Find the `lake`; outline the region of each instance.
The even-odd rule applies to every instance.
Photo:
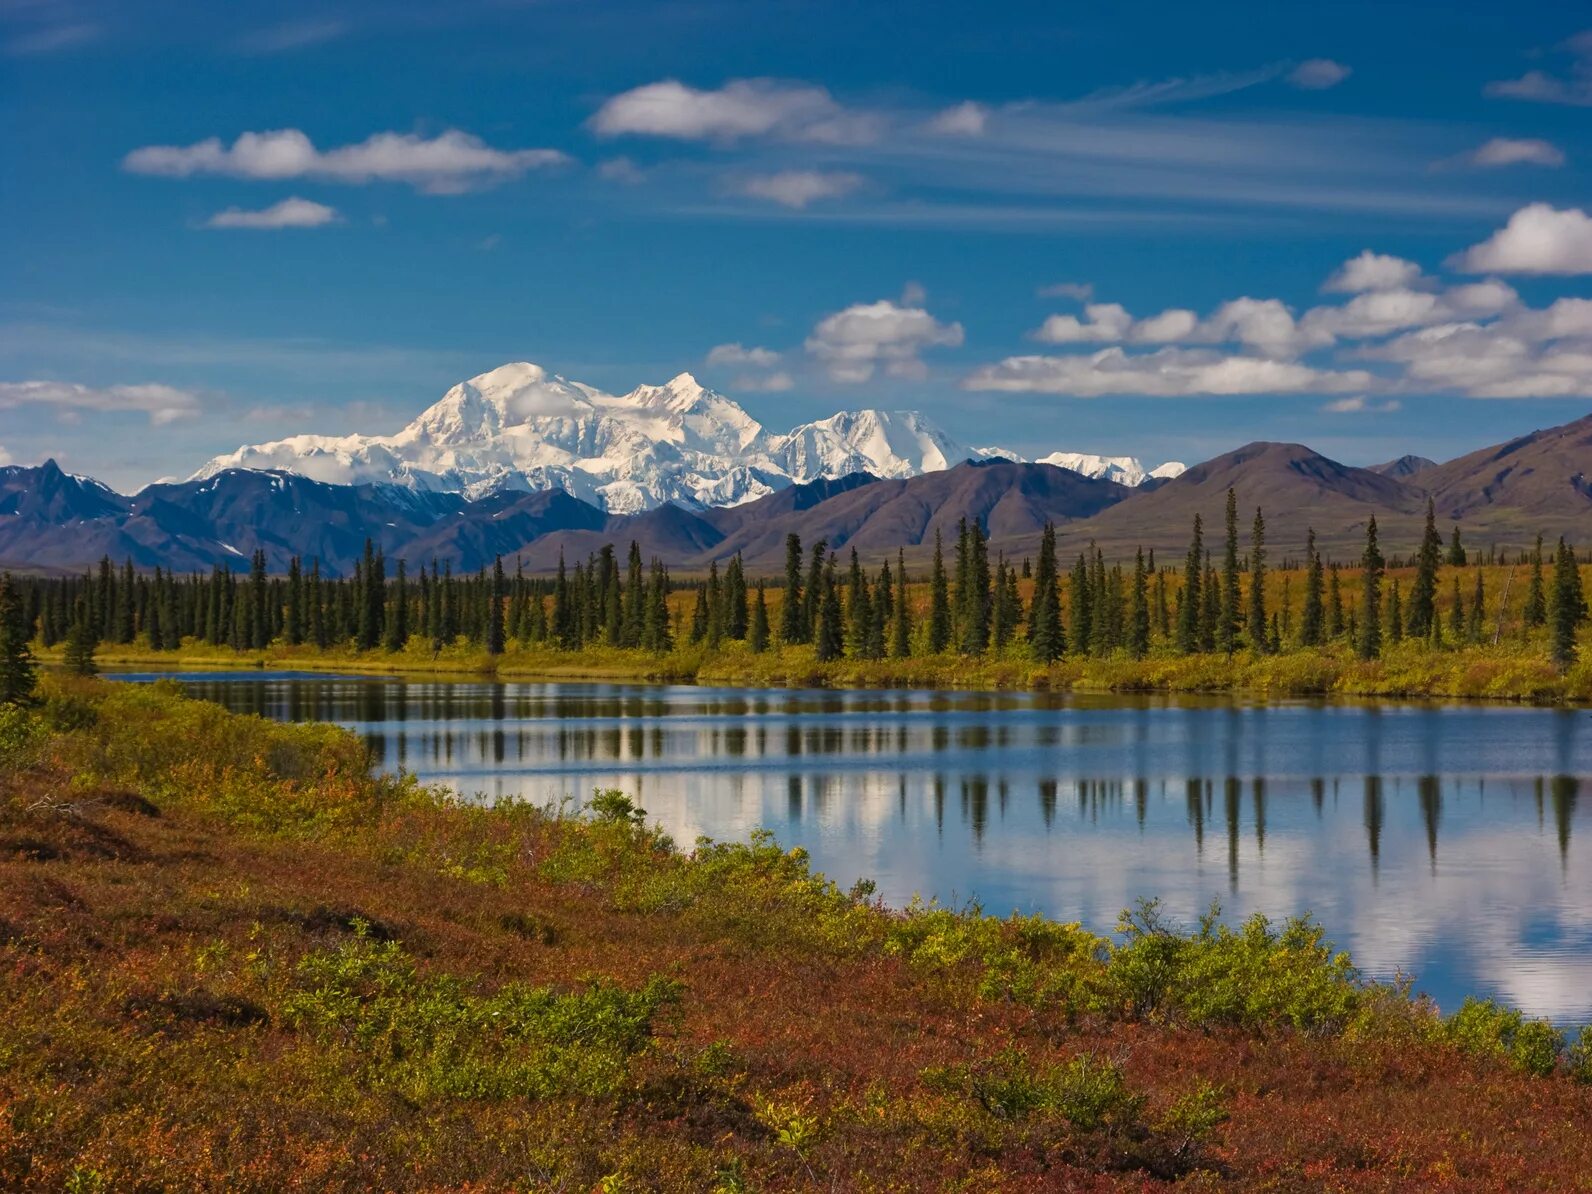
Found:
[[[623,788],[684,846],[700,835],[738,840],[765,826],[786,846],[800,845],[843,888],[866,876],[892,906],[920,895],[958,906],[976,900],[988,913],[1037,912],[1109,932],[1121,908],[1149,896],[1186,924],[1219,899],[1225,919],[1311,912],[1369,975],[1409,974],[1448,1011],[1467,994],[1493,995],[1566,1024],[1592,1021],[1592,788],[1592,715],[1588,711],[1510,707],[1287,703],[978,692],[765,690],[607,683],[519,683],[228,673],[180,676],[193,694],[269,718],[340,722],[367,738],[379,763],[483,797],[578,802],[596,788]]]

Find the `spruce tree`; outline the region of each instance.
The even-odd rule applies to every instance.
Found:
[[[709,576],[705,588],[705,599],[707,618],[703,639],[710,650],[718,650],[726,634],[726,619],[724,591],[716,560],[710,564]]]
[[[1384,563],[1378,544],[1376,520],[1373,515],[1367,525],[1366,542],[1362,558],[1362,598],[1360,616],[1358,652],[1361,659],[1370,660],[1378,658],[1381,652],[1381,585]]]
[[[1344,635],[1346,630],[1338,564],[1332,563],[1330,574],[1327,631],[1329,637],[1334,640]]]
[[[65,669],[73,675],[90,676],[99,672],[94,657],[99,638],[97,621],[88,605],[87,598],[80,596],[74,606],[72,619],[67,633],[63,661]]]
[[[391,611],[386,620],[383,646],[389,651],[401,651],[409,639],[409,601],[405,561],[400,559],[397,565],[391,600]],[[501,569],[501,558],[499,558],[499,569]]]
[[[1299,639],[1302,646],[1310,648],[1319,646],[1324,639],[1325,627],[1325,613],[1323,601],[1323,569],[1321,557],[1315,546],[1315,531],[1311,527],[1307,532],[1305,593],[1303,609],[1301,614]]]
[[[1553,662],[1561,670],[1569,667],[1577,659],[1576,631],[1578,624],[1585,616],[1585,605],[1582,595],[1577,566],[1573,554],[1561,538],[1555,553],[1550,616],[1550,651]]]
[[[1232,655],[1237,648],[1238,634],[1242,619],[1239,565],[1237,504],[1235,491],[1231,486],[1227,492],[1225,514],[1225,547],[1223,565],[1221,614],[1217,630],[1217,645],[1226,655]]]
[[[792,532],[786,538],[785,583],[781,606],[780,639],[783,644],[803,643],[807,638],[803,628],[803,604],[801,587],[802,573],[802,551],[800,537]]]
[[[634,648],[641,644],[645,622],[645,581],[639,544],[633,539],[630,544],[627,560],[627,574],[625,588],[623,646]],[[539,596],[531,599],[539,601]]]
[[[1068,587],[1070,623],[1069,641],[1074,651],[1084,653],[1090,651],[1094,635],[1092,625],[1096,601],[1093,591],[1090,564],[1084,555],[1080,554],[1071,571]]]
[[[1038,663],[1049,664],[1061,656],[1063,648],[1055,528],[1052,522],[1047,521],[1043,530],[1037,566],[1034,573],[1034,591],[1028,620],[1028,639],[1032,656]]]
[[[751,604],[747,637],[748,647],[753,654],[761,654],[768,649],[770,631],[764,583],[758,582]]]
[[[889,615],[891,580],[889,565],[887,561],[883,566],[870,603],[870,615],[863,647],[863,657],[870,659],[882,659],[886,656]]]
[[[1449,565],[1456,567],[1465,566],[1468,559],[1466,550],[1463,545],[1461,539],[1460,527],[1456,523],[1453,528],[1447,561]]]
[[[1222,616],[1222,590],[1219,577],[1210,561],[1210,553],[1206,552],[1205,577],[1201,587],[1204,601],[1200,619],[1200,649],[1205,652],[1214,651],[1217,646],[1218,626]]]
[[[1442,556],[1442,540],[1436,529],[1434,503],[1429,497],[1421,543],[1416,557],[1416,572],[1409,598],[1406,625],[1409,634],[1416,638],[1429,638],[1436,611],[1437,578]]]
[[[495,656],[503,654],[506,637],[504,617],[505,611],[506,580],[501,555],[496,555],[494,562],[490,585],[486,595],[484,645],[489,655]],[[403,566],[400,561],[399,570],[400,587],[402,582]]]
[[[295,555],[290,559],[289,568],[286,617],[284,629],[284,638],[288,645],[295,646],[300,645],[304,640],[304,587],[302,571],[299,558]]]
[[[802,623],[803,641],[811,641],[817,632],[817,621],[823,594],[826,563],[827,541],[820,538],[811,548],[806,579],[802,595],[803,601]]]
[[[1267,653],[1270,648],[1264,592],[1265,584],[1265,525],[1262,510],[1257,505],[1252,530],[1248,632],[1252,648],[1258,653]]]
[[[947,577],[944,564],[941,535],[937,528],[935,538],[935,548],[931,573],[931,598],[928,631],[928,648],[931,655],[939,655],[945,652],[950,643],[951,635],[951,616]]]
[[[1198,650],[1200,638],[1199,629],[1202,605],[1201,594],[1201,573],[1203,565],[1203,550],[1201,517],[1197,512],[1194,517],[1192,537],[1184,565],[1182,595],[1177,628],[1177,648],[1180,653],[1189,654]]]
[[[312,561],[308,593],[309,637],[318,649],[324,650],[330,645],[331,637],[328,629],[323,601],[323,587],[318,557]]]
[[[1389,591],[1386,639],[1390,643],[1398,643],[1404,637],[1404,624],[1399,579],[1393,578]]]
[[[1546,623],[1548,614],[1543,568],[1543,536],[1539,533],[1536,537],[1535,546],[1531,560],[1532,565],[1527,598],[1524,613],[1524,621],[1528,627],[1540,627]]]
[[[1137,551],[1132,584],[1128,633],[1128,647],[1131,655],[1136,659],[1142,659],[1148,652],[1150,632],[1150,616],[1145,558],[1142,548]]]
[[[857,551],[854,546],[850,552],[846,614],[845,645],[848,654],[854,657],[864,657],[869,629],[872,619],[872,601]]]
[[[31,700],[36,684],[36,669],[30,646],[31,628],[26,620],[20,592],[10,573],[0,574],[0,705],[25,703]]]
[[[844,632],[843,617],[832,555],[818,586],[822,591],[815,634],[816,658],[820,663],[840,659],[844,649]]]
[[[707,637],[710,618],[706,583],[699,583],[696,587],[696,594],[688,634],[688,642],[696,644],[704,641]]]
[[[904,553],[898,548],[897,585],[898,595],[895,604],[891,633],[890,655],[895,658],[906,658],[910,656],[912,628],[907,574],[904,563]]]

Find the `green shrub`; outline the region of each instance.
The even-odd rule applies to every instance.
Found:
[[[1578,1082],[1592,1084],[1592,1024],[1582,1028],[1576,1039],[1565,1054],[1569,1073]]]
[[[1157,1013],[1180,1016],[1197,1025],[1221,1025],[1255,1030],[1279,1027],[1318,1032],[1340,1031],[1353,1017],[1368,989],[1346,955],[1332,951],[1322,928],[1307,916],[1288,919],[1278,931],[1266,917],[1256,914],[1236,930],[1218,922],[1220,908],[1214,903],[1191,935],[1166,925],[1154,900],[1122,913],[1118,926],[1126,941],[1111,954],[1108,985],[1129,1015],[1141,1017]]]
[[[1010,1046],[991,1059],[967,1070],[964,1080],[954,1071],[935,1071],[922,1075],[930,1086],[951,1090],[965,1080],[965,1089],[989,1115],[1001,1120],[1021,1120],[1037,1114],[1057,1115],[1081,1131],[1119,1130],[1137,1124],[1146,1100],[1130,1089],[1121,1067],[1111,1060],[1081,1053],[1062,1066],[1036,1069],[1026,1056]]]
[[[423,976],[398,942],[377,942],[362,934],[334,949],[310,954],[298,965],[295,988],[284,1000],[282,1021],[323,1041],[347,1046],[366,1083],[393,1088],[416,1100],[442,1095],[469,1098],[545,1097],[559,1095],[612,1096],[630,1081],[629,1059],[649,1045],[657,1012],[678,998],[678,984],[656,977],[634,993],[601,982],[568,994],[510,983],[490,994],[478,994],[456,976]]]
[[[1553,1072],[1564,1045],[1564,1035],[1545,1020],[1526,1020],[1520,1011],[1504,1007],[1490,999],[1482,1000],[1471,997],[1442,1025],[1442,1036],[1463,1051],[1478,1057],[1504,1058],[1523,1072],[1543,1077]]]
[[[0,767],[14,767],[24,765],[43,736],[44,728],[39,718],[25,707],[13,704],[0,704]]]

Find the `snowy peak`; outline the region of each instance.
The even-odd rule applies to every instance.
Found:
[[[819,421],[801,425],[779,440],[779,452],[789,474],[799,482],[863,471],[889,479],[945,470],[977,454],[953,441],[944,432],[916,411],[865,410],[841,412]]]
[[[1140,486],[1150,479],[1171,479],[1186,470],[1181,462],[1169,462],[1149,471],[1138,458],[1126,456],[1105,456],[1082,453],[1058,451],[1037,459],[1036,463],[1047,464],[1066,469],[1094,478],[1104,479],[1132,487]]]
[[[737,505],[790,485],[862,472],[885,478],[903,478],[944,470],[993,453],[960,445],[920,412],[870,409],[847,411],[774,435],[737,403],[685,371],[661,385],[643,385],[617,396],[521,360],[502,365],[455,385],[395,435],[301,436],[241,448],[210,461],[193,476],[202,480],[227,469],[286,470],[326,483],[395,485],[418,492],[455,492],[475,499],[495,492],[559,489],[616,514],[636,513],[669,502],[695,507]],[[1136,485],[1148,475],[1135,459],[1058,454],[1047,461]]]

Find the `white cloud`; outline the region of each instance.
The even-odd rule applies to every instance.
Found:
[[[635,185],[644,181],[645,175],[632,159],[624,155],[601,162],[597,168],[599,176],[605,180],[626,185]]]
[[[1365,353],[1367,357],[1397,364],[1402,369],[1401,386],[1408,390],[1446,390],[1477,398],[1513,398],[1592,397],[1592,339],[1565,338],[1541,342],[1529,324],[1511,326],[1507,323],[1491,326],[1468,323],[1445,324],[1409,333]]]
[[[1389,399],[1379,402],[1371,400],[1362,394],[1330,401],[1321,406],[1322,411],[1328,413],[1392,413],[1401,409],[1401,403],[1395,399]]]
[[[1580,208],[1556,209],[1545,203],[1534,203],[1515,212],[1505,226],[1487,240],[1456,255],[1449,263],[1462,272],[1479,273],[1483,272],[1569,275],[1592,273],[1592,218]]]
[[[321,227],[338,221],[341,217],[334,208],[298,197],[290,197],[262,210],[247,210],[231,207],[215,214],[205,221],[204,228],[269,229]]]
[[[1192,338],[1207,343],[1236,343],[1269,357],[1291,357],[1308,348],[1324,346],[1322,336],[1304,331],[1287,305],[1276,299],[1256,299],[1245,296],[1222,304],[1212,315],[1203,321]]]
[[[749,365],[761,368],[771,367],[779,363],[782,358],[779,352],[763,347],[745,347],[738,342],[717,345],[708,352],[706,359],[707,365]]]
[[[11,453],[2,445],[0,445],[0,468],[12,464],[14,459]]]
[[[945,109],[935,115],[927,124],[928,130],[937,134],[955,136],[977,136],[984,133],[990,114],[989,106],[972,101],[966,101]]]
[[[1444,303],[1453,311],[1465,317],[1474,317],[1500,313],[1518,304],[1519,295],[1511,286],[1493,277],[1480,282],[1463,284],[1451,287],[1443,292]]]
[[[1368,389],[1375,379],[1363,370],[1341,372],[1319,369],[1299,363],[1246,356],[1234,356],[1203,349],[1166,348],[1135,355],[1114,346],[1089,355],[1054,356],[1036,355],[1010,357],[976,371],[962,383],[970,390],[1063,394],[1083,398],[1117,395],[1168,397],[1301,393],[1327,393]]]
[[[679,139],[730,142],[753,137],[841,144],[860,144],[876,139],[879,129],[878,116],[849,113],[823,87],[763,78],[733,80],[716,90],[697,89],[673,79],[643,85],[608,99],[588,122],[599,136],[642,135]]]
[[[1342,264],[1328,279],[1321,289],[1326,292],[1354,293],[1408,288],[1422,281],[1422,271],[1417,264],[1395,256],[1379,254],[1367,249]]]
[[[1119,303],[1089,303],[1084,310],[1085,318],[1081,320],[1073,315],[1050,315],[1033,334],[1034,338],[1045,343],[1109,342],[1125,339],[1134,322],[1131,316]]]
[[[1302,62],[1289,73],[1287,79],[1293,86],[1307,90],[1322,90],[1332,88],[1347,79],[1353,71],[1350,67],[1329,59],[1315,58]]]
[[[569,161],[568,156],[555,149],[498,150],[485,144],[479,137],[452,129],[431,138],[393,132],[376,133],[362,142],[322,151],[299,129],[242,133],[229,148],[215,137],[186,146],[145,146],[126,155],[122,165],[130,172],[180,178],[209,174],[260,180],[315,178],[355,185],[384,180],[404,182],[429,193],[453,193]]]
[[[0,382],[0,409],[14,409],[28,404],[53,408],[61,418],[74,416],[83,411],[110,413],[145,413],[152,425],[163,425],[199,414],[199,399],[192,392],[161,384],[118,385],[100,388],[65,382],[30,380],[17,382]]]
[[[1094,287],[1092,283],[1062,282],[1039,287],[1036,293],[1039,298],[1067,298],[1086,303],[1093,297]]]
[[[923,308],[902,306],[885,299],[873,303],[855,304],[820,320],[805,343],[806,350],[823,363],[831,379],[854,384],[870,380],[880,367],[891,377],[920,378],[927,373],[919,354],[926,348],[961,346],[965,335],[961,323],[941,323]]]
[[[1592,29],[1573,36],[1562,46],[1572,57],[1570,78],[1566,78],[1540,70],[1530,70],[1518,79],[1490,83],[1484,91],[1489,95],[1531,101],[1577,106],[1592,106]]]
[[[1480,167],[1501,167],[1519,164],[1529,164],[1550,167],[1562,166],[1566,159],[1564,152],[1551,142],[1539,139],[1492,138],[1467,155],[1465,159],[1469,164]]]
[[[730,387],[732,391],[750,393],[762,392],[769,393],[785,392],[794,388],[794,380],[787,371],[775,371],[764,375],[746,374],[739,375],[732,380]]]
[[[1380,336],[1403,329],[1425,326],[1449,315],[1441,299],[1430,292],[1397,289],[1375,291],[1359,294],[1343,306],[1314,308],[1306,313],[1301,322],[1303,329],[1327,341],[1343,338],[1357,339]]]
[[[842,197],[859,189],[864,181],[860,175],[848,172],[830,172],[811,170],[785,170],[769,174],[748,176],[735,182],[732,186],[738,193],[800,209],[815,201]]]

